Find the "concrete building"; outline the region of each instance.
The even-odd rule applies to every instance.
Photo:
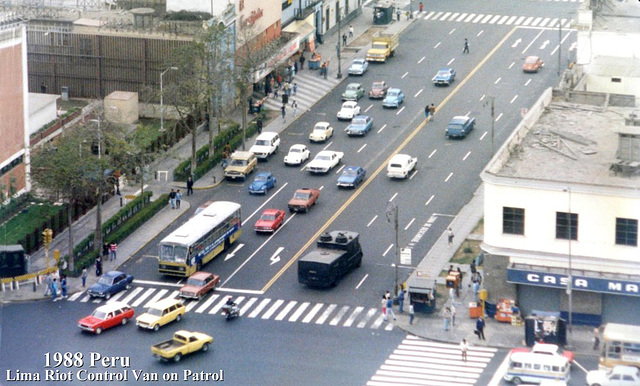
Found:
[[[21,19],[9,14],[0,14],[0,67],[2,71],[0,78],[0,137],[2,141],[0,148],[0,201],[3,201],[9,197],[30,190],[30,183],[28,178],[29,170],[29,107],[28,86],[26,25]]]

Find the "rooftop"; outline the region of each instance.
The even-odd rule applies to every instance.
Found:
[[[594,19],[593,26],[594,30],[628,33],[636,33],[640,32],[640,9],[637,1],[631,0],[618,0],[605,2],[601,9],[594,12]]]

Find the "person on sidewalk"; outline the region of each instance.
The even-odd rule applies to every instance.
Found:
[[[354,27],[351,25],[350,25],[348,30],[349,32],[349,38],[353,38],[354,34]]]
[[[459,284],[457,289],[457,293],[458,297],[460,296],[460,292],[462,291],[463,271],[462,273],[460,266],[459,268],[458,266],[457,271],[459,275]]]
[[[105,241],[102,247],[102,258],[106,260],[108,259],[110,249],[110,245],[109,243]]]
[[[476,322],[476,327],[474,332],[475,332],[478,337],[479,340],[486,340],[485,337],[484,332],[485,322],[483,318],[479,317]]]
[[[474,302],[479,302],[479,296],[478,298],[480,286],[481,285],[477,282],[473,282],[472,284],[473,288],[472,288],[474,296]],[[478,274],[477,272],[476,274]]]
[[[187,182],[187,196],[192,195],[193,193],[193,188],[194,182],[192,177],[190,176],[189,175]]]
[[[66,275],[63,275],[61,278],[61,286],[62,298],[66,299],[67,297],[67,282]]]
[[[96,276],[99,277],[102,275],[102,261],[101,257],[97,257],[96,262]]]
[[[396,7],[396,12],[397,20],[399,23],[401,14],[400,8]]]
[[[176,205],[177,209],[180,209],[181,201],[182,197],[182,193],[181,195],[180,190],[179,188],[176,193]]]
[[[297,84],[295,81],[293,84],[293,89],[292,87],[293,93],[293,95],[297,95]]]
[[[386,303],[387,313],[388,315],[392,315],[394,320],[396,320],[396,316],[393,310],[393,301],[390,297],[388,300],[387,298],[387,305]]]
[[[114,242],[112,242],[110,246],[110,261],[115,261],[117,256],[117,244]]]
[[[454,237],[454,234],[450,226],[447,231],[448,245],[450,247],[452,246]]]
[[[54,276],[51,286],[51,290],[52,296],[54,302],[58,300],[58,296],[57,293],[58,289],[56,279]]]
[[[346,33],[342,35],[342,43],[343,47],[347,45],[347,35]]]
[[[86,286],[86,282],[87,276],[88,275],[86,267],[82,269],[82,277],[81,275],[82,281],[82,287],[84,287]]]
[[[436,109],[433,103],[429,106],[429,110],[430,116],[432,121],[435,114]]]
[[[451,318],[451,311],[449,307],[446,307],[443,313],[444,321],[444,331],[449,331],[449,329]]]
[[[453,301],[450,307],[451,313],[451,325],[454,326],[455,326],[456,309],[453,303]]]
[[[467,38],[466,39],[465,37],[464,42],[463,54],[468,54],[469,52],[469,46]]]
[[[399,313],[402,314],[403,312],[404,303],[405,299],[405,292],[402,288],[402,290],[400,290],[398,299],[399,305]]]
[[[387,290],[384,295],[385,299],[387,299],[387,300],[391,298],[391,295],[389,291]]]
[[[411,325],[413,324],[414,316],[415,318],[414,304],[413,302],[410,302],[409,309],[409,324]]]
[[[287,104],[283,103],[281,109],[281,113],[283,120],[283,122],[286,122],[286,105]]]
[[[387,312],[386,308],[387,300],[384,294],[382,297],[381,306],[382,304],[382,313],[385,321],[388,320],[387,316]]]
[[[293,101],[292,106],[293,112],[293,116],[296,117],[297,115],[297,113],[298,105],[296,101]]]
[[[449,297],[452,305],[454,303],[456,295],[456,291],[455,288],[451,287],[449,290]]]
[[[44,278],[45,287],[45,291],[44,296],[50,296],[51,294],[51,285],[53,281],[52,278],[51,274],[46,274]]]
[[[300,57],[299,61],[300,65],[300,70],[303,70],[304,69],[304,65],[305,59],[304,54],[301,54]]]
[[[172,209],[175,209],[176,207],[176,194],[174,190],[175,189],[171,189],[169,196],[169,199]]]
[[[467,352],[469,348],[469,343],[465,340],[467,339],[462,339],[460,346],[462,358],[462,359],[465,363],[467,360]]]
[[[594,337],[593,338],[593,350],[597,350],[599,347],[600,340],[599,335],[599,328],[595,327],[597,328],[594,328],[593,333]]]
[[[419,11],[422,12],[423,12],[424,6],[422,2],[420,2],[419,5]]]

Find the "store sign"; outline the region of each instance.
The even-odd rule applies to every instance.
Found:
[[[640,282],[636,282],[621,280],[615,280],[604,278],[597,278],[573,275],[572,280],[572,289],[584,291],[636,296],[640,296]],[[558,288],[566,288],[569,282],[568,275],[552,273],[523,270],[509,268],[507,271],[507,282],[511,283]]]

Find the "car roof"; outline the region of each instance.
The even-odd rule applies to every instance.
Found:
[[[368,119],[369,117],[370,116],[362,115],[357,115],[352,119]]]
[[[359,83],[351,83],[346,87],[350,87],[353,86],[358,87],[362,85]]]
[[[537,56],[531,55],[533,56],[527,56],[525,59],[525,61],[532,60],[534,59],[537,60],[540,58]]]
[[[389,88],[388,93],[391,92],[400,92],[402,91],[398,88]]]
[[[306,188],[300,188],[296,190],[296,192],[305,191],[313,191],[317,190],[317,189],[305,187]]]
[[[260,176],[264,176],[267,177],[271,175],[272,175],[272,173],[268,171],[264,171],[262,172],[258,172],[256,175],[256,177]]]
[[[327,127],[330,126],[329,122],[318,122],[314,125],[317,126],[323,126]]]
[[[274,132],[262,132],[262,133],[257,136],[259,137],[256,137],[256,140],[261,139],[270,139],[274,138],[278,136],[278,133]]]
[[[466,116],[454,116],[451,121],[450,123],[463,123],[467,122],[470,118]]]
[[[196,272],[190,276],[189,277],[189,278],[200,279],[202,279],[201,280],[213,275],[212,273],[201,271],[197,271],[199,272]]]
[[[345,171],[350,170],[354,170],[354,171],[362,168],[359,166],[347,166],[343,169]]]
[[[396,162],[404,161],[413,158],[409,155],[405,154],[395,154],[390,161],[391,162],[395,161]]]
[[[561,356],[552,356],[545,354],[534,353],[526,352],[514,352],[510,354],[510,360],[518,362],[533,362],[542,364],[555,365],[562,363],[563,365],[568,363],[568,358]]]
[[[554,353],[554,354],[559,352],[559,346],[554,344],[541,343],[537,343],[533,346],[532,351],[542,353]]]
[[[101,306],[96,308],[96,312],[98,310],[102,312],[108,313],[125,307],[130,307],[127,303],[123,302],[113,302]]]
[[[343,104],[343,106],[356,106],[357,104],[357,102],[353,101],[345,101]]]
[[[305,149],[306,147],[305,145],[301,144],[295,144],[291,146],[290,149]]]
[[[166,298],[158,301],[152,304],[149,308],[155,308],[162,309],[177,303],[181,303],[181,301],[177,299],[173,298]]]
[[[324,151],[320,151],[317,155],[331,155],[337,152],[329,150],[322,150]]]
[[[111,278],[118,276],[122,274],[122,272],[113,270],[115,271],[110,271],[104,274],[104,276]]]
[[[452,71],[452,68],[441,68],[440,70],[439,68],[439,72],[443,71],[448,72]]]
[[[625,374],[635,374],[639,371],[640,371],[637,367],[633,366],[621,365],[616,365],[618,366],[614,366],[612,370],[615,370],[615,372]]]
[[[380,80],[382,81],[375,81],[374,80],[373,85],[379,84],[381,85],[386,83],[387,82]]]
[[[276,214],[280,212],[282,212],[282,210],[278,209],[267,209],[263,210],[262,214]]]
[[[232,158],[245,159],[251,158],[254,154],[252,152],[244,151],[234,151],[231,156]]]
[[[367,61],[363,58],[357,58],[353,59],[353,62],[363,62]]]

